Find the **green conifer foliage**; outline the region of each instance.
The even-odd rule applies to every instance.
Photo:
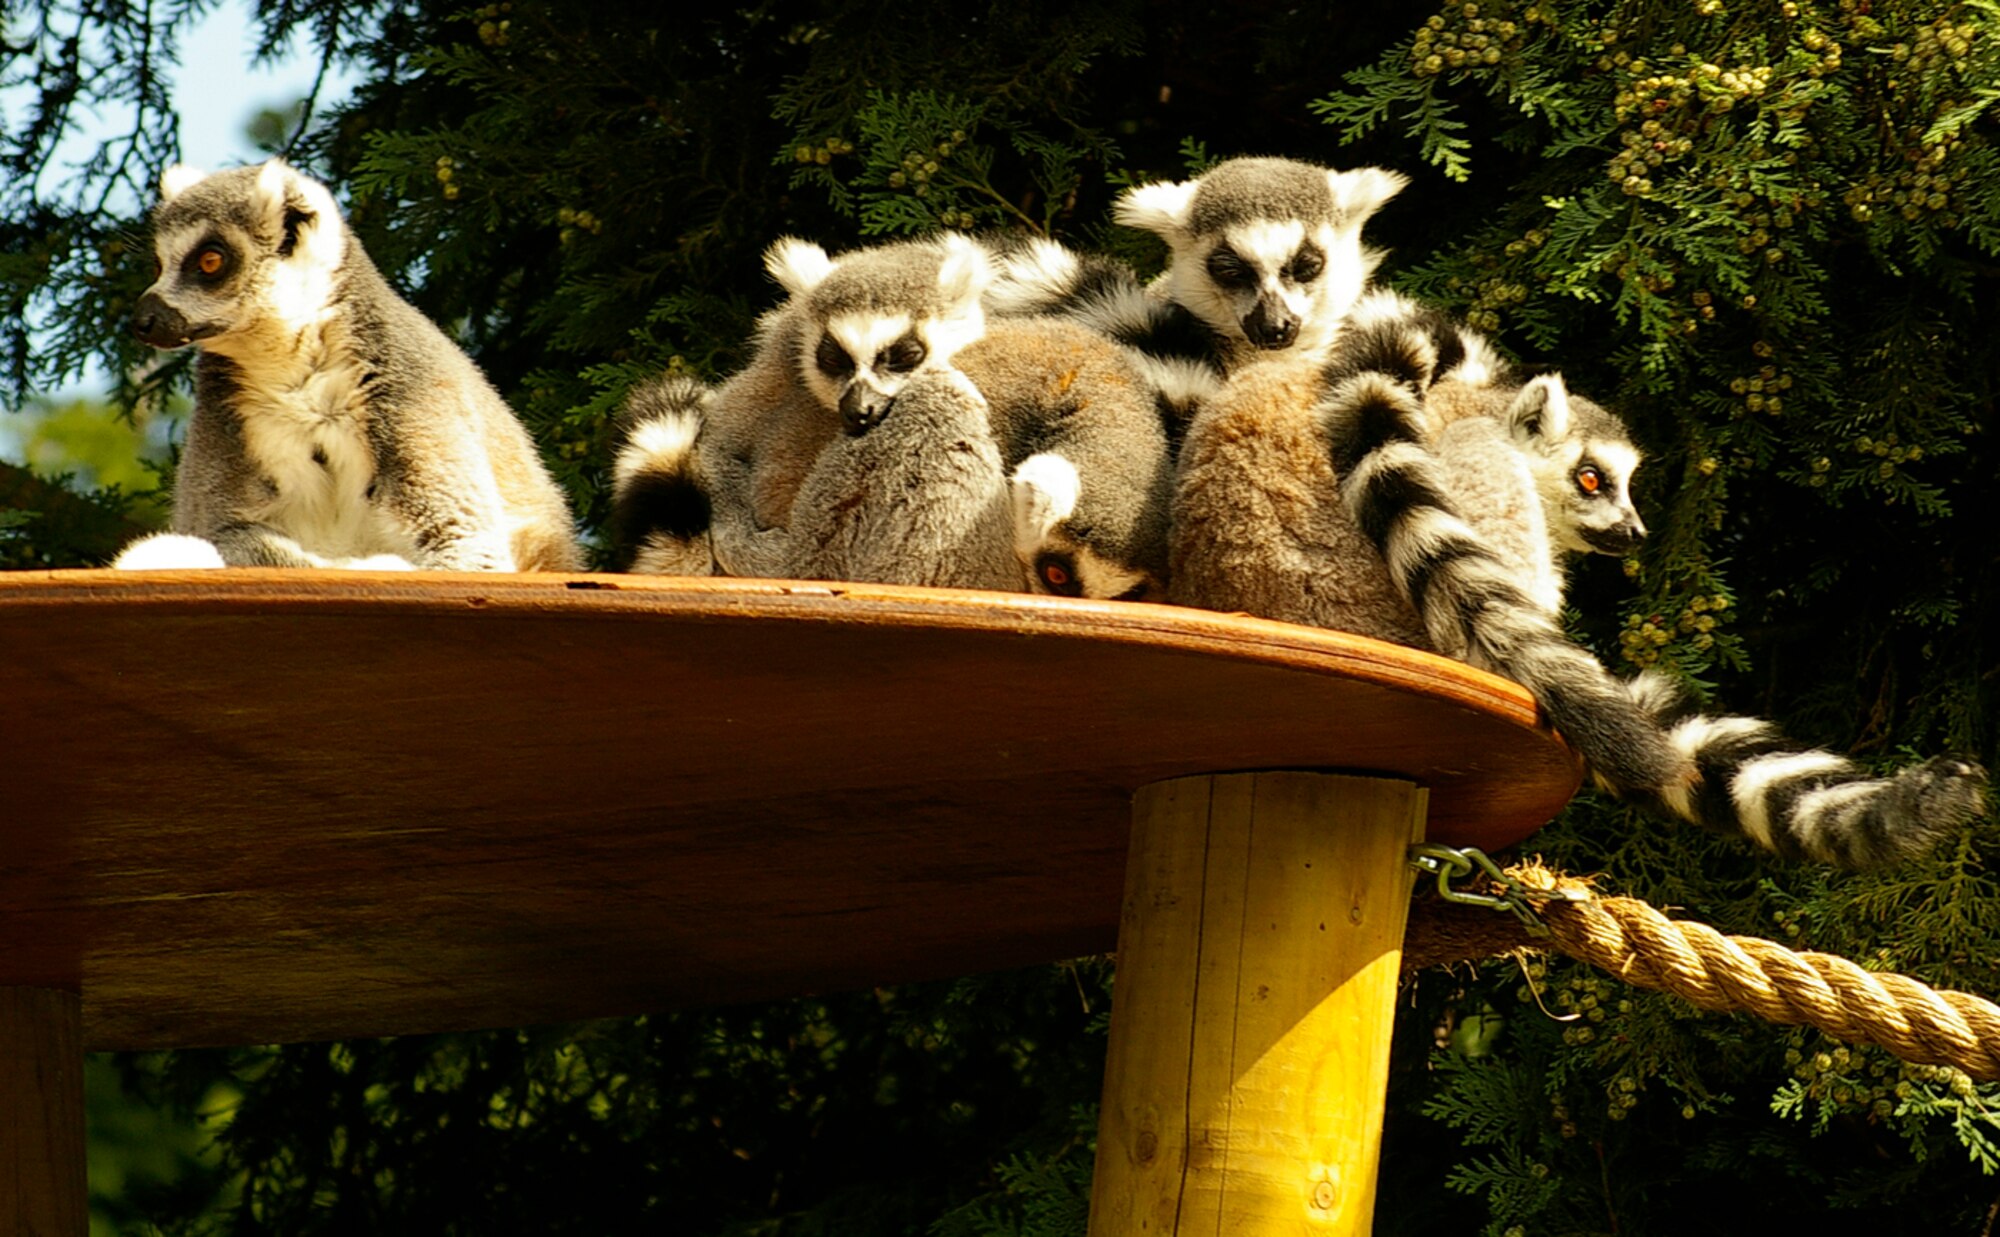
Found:
[[[2000,680],[2000,471],[1993,444],[2000,337],[2000,6],[1989,0],[1479,0],[1438,6],[973,3],[786,1],[724,9],[511,0],[474,7],[301,0],[262,13],[271,42],[297,27],[368,73],[358,96],[291,139],[291,155],[334,185],[379,264],[473,352],[528,421],[588,523],[602,519],[611,413],[630,381],[668,365],[718,377],[743,361],[750,323],[775,300],[758,255],[784,233],[840,247],[940,227],[1032,230],[1157,266],[1158,244],[1108,222],[1118,187],[1249,152],[1398,167],[1416,182],[1371,225],[1388,283],[1443,304],[1630,419],[1649,452],[1638,495],[1654,537],[1634,561],[1578,565],[1571,625],[1617,668],[1685,675],[1730,711],[1775,717],[1796,736],[1888,766],[1943,751],[1995,759]],[[130,1094],[209,1129],[219,1160],[115,1209],[172,1233],[619,1232],[650,1224],[692,1234],[1081,1234],[1111,968],[1095,961],[951,983],[576,1027],[120,1059]],[[1878,1234],[1990,1231],[2000,1183],[2000,1088],[1746,1018],[1710,1015],[1563,961],[1498,961],[1414,979],[1400,1018],[1377,1231],[1386,1234],[1677,1234],[1826,1225]],[[192,9],[40,2],[9,15],[0,83],[29,91],[4,112],[0,285],[8,310],[0,391],[14,405],[102,359],[126,408],[185,384],[185,359],[141,355],[121,322],[151,274],[139,214],[173,149],[158,72]],[[1705,922],[2000,997],[2000,843],[1989,821],[1921,863],[1859,876],[1785,865],[1588,797],[1528,844],[1560,865]],[[0,468],[0,561],[10,568],[98,561],[117,543],[121,507]],[[134,127],[69,179],[48,162],[74,108],[135,104]]]

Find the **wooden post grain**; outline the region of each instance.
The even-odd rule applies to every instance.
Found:
[[[1091,1214],[1090,1237],[1224,1233],[1234,1237],[1367,1234],[1371,1226],[1399,958],[1412,881],[1405,848],[1422,836],[1427,793],[1406,781],[1325,774],[1277,772],[1188,777],[1145,787],[1136,795]]]
[[[42,988],[0,987],[0,1237],[81,1237],[88,1232],[80,997],[76,993]]]

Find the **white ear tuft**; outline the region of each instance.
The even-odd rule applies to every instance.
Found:
[[[1073,513],[1080,494],[1080,479],[1074,465],[1059,454],[1044,452],[1025,459],[1009,478],[1016,554],[1026,560],[1038,552],[1050,531]]]
[[[256,184],[257,196],[273,227],[283,239],[280,253],[289,258],[303,257],[313,265],[329,269],[338,265],[343,255],[345,230],[337,204],[327,187],[296,171],[279,159],[272,159],[261,165]]]
[[[1328,180],[1343,226],[1357,227],[1406,187],[1409,181],[1402,173],[1376,167],[1365,167],[1346,171],[1328,171]]]
[[[288,182],[294,174],[284,160],[274,158],[261,165],[256,183],[256,190],[260,201],[267,212],[274,213],[281,211],[287,194]]]
[[[1558,373],[1535,378],[1523,386],[1511,403],[1506,414],[1507,425],[1514,437],[1525,442],[1538,438],[1547,443],[1557,443],[1567,438],[1570,427],[1570,416],[1566,386]]]
[[[1119,197],[1114,206],[1114,218],[1121,224],[1152,232],[1174,243],[1187,237],[1187,216],[1198,186],[1198,181],[1156,182],[1131,188]]]
[[[160,180],[161,201],[170,201],[195,184],[206,178],[206,173],[198,168],[182,164],[174,164],[165,169]]]
[[[978,300],[995,278],[995,272],[985,249],[968,237],[957,233],[945,233],[942,239],[944,254],[938,273],[938,289],[946,303],[956,308]]]
[[[764,260],[766,269],[770,276],[792,295],[802,295],[821,283],[834,270],[834,263],[821,246],[796,238],[786,237],[780,239],[767,249]]]

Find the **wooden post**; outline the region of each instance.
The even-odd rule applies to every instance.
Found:
[[[1233,1237],[1366,1235],[1371,1227],[1399,959],[1412,882],[1405,849],[1422,836],[1427,792],[1401,780],[1274,771],[1184,778],[1145,787],[1136,795],[1091,1212],[1090,1237],[1224,1233]]]
[[[0,987],[0,1237],[83,1237],[88,1232],[81,1011],[78,993],[42,988]]]

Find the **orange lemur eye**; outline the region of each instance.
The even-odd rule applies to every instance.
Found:
[[[1580,489],[1587,494],[1596,494],[1602,485],[1602,476],[1596,467],[1586,466],[1577,471],[1575,475],[1576,482]]]
[[[1037,574],[1051,592],[1057,595],[1075,597],[1081,595],[1082,587],[1075,575],[1073,565],[1062,556],[1050,554],[1041,557],[1036,564]]]
[[[217,274],[223,269],[226,260],[224,254],[218,249],[210,247],[201,251],[197,259],[197,268],[202,274],[212,276]]]

